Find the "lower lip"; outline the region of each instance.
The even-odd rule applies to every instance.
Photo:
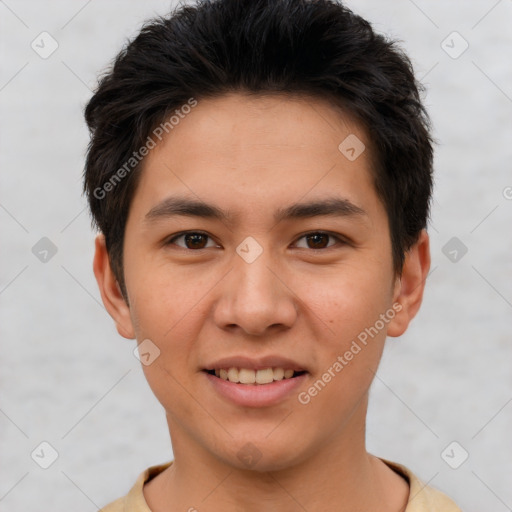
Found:
[[[255,385],[234,383],[204,372],[206,376],[215,390],[223,397],[240,406],[251,407],[266,407],[276,405],[294,392],[306,379],[307,373],[291,378],[273,382],[268,384]]]

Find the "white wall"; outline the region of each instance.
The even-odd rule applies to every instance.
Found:
[[[81,175],[88,136],[81,110],[94,88],[96,77],[147,17],[168,12],[167,1],[128,2],[7,0],[0,3],[1,55],[0,83],[1,127],[0,152],[0,218],[2,233],[0,276],[0,461],[0,511],[56,510],[91,511],[126,493],[143,468],[173,458],[162,409],[153,396],[132,353],[136,343],[120,338],[102,305],[91,268],[94,238],[81,192]],[[511,221],[512,217],[512,1],[485,0],[439,2],[432,0],[351,0],[348,5],[371,21],[377,29],[402,40],[428,90],[425,100],[433,119],[437,140],[435,205],[430,229],[434,270],[428,281],[423,308],[407,333],[399,339],[390,339],[372,391],[368,425],[368,447],[374,454],[406,464],[426,481],[452,495],[466,512],[511,510],[512,504],[512,383],[510,338],[512,305]],[[58,451],[58,459],[45,471],[32,460],[31,452],[45,440]],[[450,468],[440,455],[453,440],[469,452],[469,458],[457,469]],[[49,32],[60,46],[45,60],[31,48],[31,43],[43,31]],[[455,30],[470,44],[467,50],[455,60],[440,45]],[[44,264],[35,257],[31,249],[44,236],[58,248],[56,254]],[[467,247],[467,253],[455,264],[443,253],[443,247],[454,236]],[[464,41],[452,35],[446,41],[452,55],[459,52]],[[448,453],[457,462],[461,448]]]

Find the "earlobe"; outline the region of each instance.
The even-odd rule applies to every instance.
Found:
[[[93,269],[100,292],[103,303],[108,312],[115,322],[118,333],[125,338],[134,340],[135,336],[129,308],[123,296],[119,285],[111,268],[104,235],[99,233],[95,240],[95,252],[93,264]]]
[[[388,326],[388,336],[396,337],[402,335],[406,330],[410,322],[417,313],[421,305],[426,280],[430,267],[430,255],[429,238],[426,230],[422,230],[416,243],[407,251],[401,276],[397,278],[393,301],[394,304],[400,304],[401,308]]]

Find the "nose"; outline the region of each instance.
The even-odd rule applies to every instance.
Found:
[[[216,324],[221,328],[234,330],[238,328],[248,335],[261,336],[272,330],[284,330],[293,326],[297,317],[297,307],[298,301],[296,296],[286,283],[285,276],[280,274],[278,266],[267,257],[268,251],[264,251],[255,261],[249,263],[235,254],[233,268],[222,281],[222,285],[220,291],[221,295],[217,303],[214,316]]]

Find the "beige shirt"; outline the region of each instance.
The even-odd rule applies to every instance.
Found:
[[[409,483],[410,490],[408,504],[404,512],[461,512],[460,508],[449,498],[439,491],[422,483],[413,473],[404,466],[396,463],[381,459],[390,467],[403,476]],[[143,493],[143,487],[145,483],[171,465],[173,461],[160,465],[151,467],[145,470],[137,479],[134,485],[127,495],[113,502],[99,511],[101,512],[151,512],[145,499]]]

